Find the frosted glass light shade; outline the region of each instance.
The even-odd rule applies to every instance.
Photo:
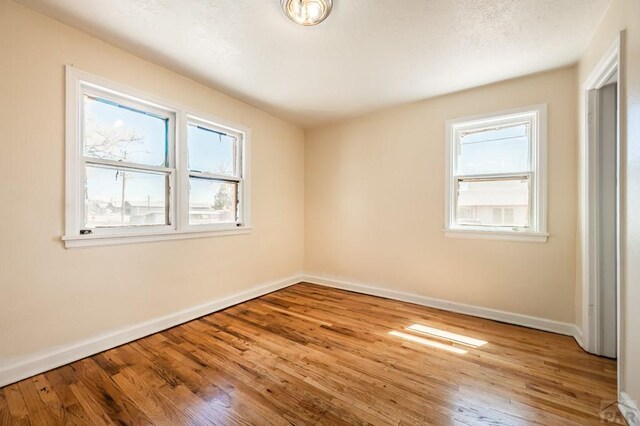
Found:
[[[282,5],[284,12],[289,19],[298,24],[306,26],[312,26],[321,23],[330,13],[332,6],[332,0],[282,0]]]

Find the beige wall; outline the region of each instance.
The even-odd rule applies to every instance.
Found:
[[[570,323],[574,323],[576,184],[576,68],[572,67],[509,81],[398,107],[335,125],[308,131],[305,155],[305,269],[307,273],[356,281],[405,292]],[[447,238],[443,235],[445,121],[454,118],[493,112],[548,102],[548,181],[548,225],[551,236],[546,244]]]
[[[626,29],[626,48],[623,52],[623,65],[626,76],[626,89],[622,100],[625,110],[622,133],[626,136],[626,144],[623,148],[623,164],[627,174],[623,179],[623,188],[626,204],[623,208],[622,234],[622,258],[623,264],[621,298],[622,332],[620,359],[621,378],[620,389],[628,394],[635,403],[640,405],[640,333],[637,328],[640,323],[640,223],[640,137],[640,0],[613,0],[593,39],[579,64],[579,85],[582,86],[602,56],[609,49],[621,29]],[[580,305],[582,298],[581,280],[577,281],[576,304]],[[585,126],[581,120],[581,129]]]
[[[140,59],[86,34],[61,24],[7,0],[0,0],[0,122],[3,165],[0,170],[0,365],[12,362],[28,354],[87,338],[113,329],[199,305],[271,280],[284,278],[300,272],[303,266],[303,184],[304,132],[299,128],[167,70]],[[64,227],[64,64],[73,64],[78,68],[172,101],[248,126],[252,129],[253,217],[254,231],[248,235],[65,250],[60,240]]]

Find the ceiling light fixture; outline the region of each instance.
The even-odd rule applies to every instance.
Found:
[[[285,14],[288,18],[299,25],[308,26],[314,26],[324,21],[331,12],[333,0],[281,0],[282,7]]]

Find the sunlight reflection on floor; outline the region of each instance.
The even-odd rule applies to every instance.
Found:
[[[408,330],[429,335],[450,341],[454,343],[458,343],[470,346],[476,348],[487,344],[487,341],[481,340],[450,332],[419,324],[414,324],[406,328]]]
[[[455,347],[438,342],[430,340],[420,337],[405,333],[396,331],[392,331],[388,333],[393,336],[402,338],[409,341],[427,346],[444,350],[459,354],[465,354],[468,352],[466,350]]]

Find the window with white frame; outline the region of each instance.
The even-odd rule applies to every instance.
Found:
[[[63,238],[67,247],[194,237],[246,232],[249,228],[248,167],[249,130],[213,117],[209,117],[115,84],[72,68],[67,67],[67,147],[66,234]]]
[[[188,123],[189,199],[189,225],[200,225],[220,223],[238,223],[239,219],[238,208],[239,195],[242,191],[242,159],[240,145],[243,136],[239,133],[227,130],[201,120],[191,118]]]
[[[445,231],[447,236],[513,239],[546,242],[546,105],[532,107],[484,116],[452,120],[447,123],[447,171],[446,182]]]

